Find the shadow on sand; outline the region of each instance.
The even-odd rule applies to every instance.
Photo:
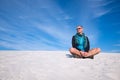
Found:
[[[66,57],[69,58],[73,58],[75,57],[71,54],[66,54]]]

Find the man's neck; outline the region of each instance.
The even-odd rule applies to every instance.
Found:
[[[82,35],[84,33],[80,32],[82,33],[77,33],[80,34]]]

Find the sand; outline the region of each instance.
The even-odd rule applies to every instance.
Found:
[[[0,80],[120,80],[120,52],[119,54],[113,53],[101,53],[95,56],[94,59],[86,59],[72,58],[69,52],[67,51],[0,51]]]

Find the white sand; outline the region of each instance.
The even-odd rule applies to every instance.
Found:
[[[69,52],[65,51],[0,51],[0,80],[120,80],[120,54],[108,54],[103,53],[96,55],[94,59],[86,59],[70,58],[70,56]]]

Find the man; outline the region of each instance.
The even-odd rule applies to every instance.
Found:
[[[72,48],[69,49],[71,50],[69,50],[71,54],[72,54],[77,57],[82,58],[92,58],[93,60],[94,55],[98,54],[101,50],[99,49],[101,48],[94,48],[90,50],[89,40],[87,36],[85,36],[85,34],[83,32],[83,27],[81,26],[77,26],[77,30],[76,28],[77,32],[72,38]]]

